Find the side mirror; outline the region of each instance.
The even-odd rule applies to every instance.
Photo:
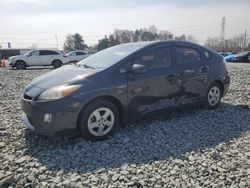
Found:
[[[134,73],[138,74],[147,72],[147,67],[145,65],[139,64],[134,64],[131,68],[131,72]]]
[[[29,57],[32,55],[30,54],[25,55],[28,57]]]

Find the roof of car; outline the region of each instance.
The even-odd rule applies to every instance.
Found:
[[[157,41],[153,41],[139,42],[135,42],[120,44],[123,45],[138,45],[143,47],[144,46],[150,45],[153,44],[160,44],[169,43],[184,44],[188,44],[197,45],[201,46],[198,44],[187,41],[175,40],[159,40]]]

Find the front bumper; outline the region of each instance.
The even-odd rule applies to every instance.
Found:
[[[33,131],[35,131],[35,129],[31,124],[29,121],[29,120],[26,114],[23,114],[23,115],[22,119],[26,127],[27,128]]]
[[[64,99],[47,102],[41,102],[37,101],[29,100],[22,98],[22,109],[24,113],[23,117],[23,121],[26,127],[36,133],[50,137],[51,137],[61,132],[66,132],[72,130],[76,130],[77,124],[77,119],[81,109],[82,105],[78,101],[71,98]]]

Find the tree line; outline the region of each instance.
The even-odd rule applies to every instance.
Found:
[[[119,44],[131,42],[149,41],[162,40],[175,40],[188,41],[197,43],[198,42],[193,35],[187,35],[183,34],[179,36],[174,36],[174,34],[167,30],[159,30],[153,25],[148,28],[144,28],[133,30],[127,30],[115,29],[113,33],[109,35],[105,35],[104,38],[100,39],[96,45],[88,47],[85,43],[82,36],[78,33],[71,35],[72,34],[67,35],[64,45],[64,51],[81,50],[90,49],[94,51],[99,51]],[[221,41],[219,37],[211,38],[207,38],[205,45],[206,46],[217,51],[228,51],[237,52],[241,50],[250,50],[250,41],[249,37],[245,34],[241,34],[232,38]]]
[[[244,50],[250,50],[250,39],[247,35],[246,33],[242,34],[239,34],[231,38],[224,40],[220,40],[220,38],[218,37],[211,38],[207,38],[206,43],[205,41],[205,46],[210,48],[216,51],[221,52],[238,52]]]
[[[176,36],[171,32],[167,30],[162,30],[158,31],[158,29],[154,26],[150,26],[149,28],[137,29],[133,31],[134,30],[127,30],[115,29],[115,30],[112,35],[107,36],[106,34],[104,38],[99,40],[98,44],[96,46],[97,51],[99,51],[109,47],[124,43],[133,42],[147,41],[164,40],[173,40],[171,39],[179,40],[195,42],[197,42],[197,41],[194,36],[182,34],[181,36]]]

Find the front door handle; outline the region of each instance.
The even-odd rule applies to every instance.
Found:
[[[208,66],[203,66],[200,68],[200,72],[203,73],[207,73],[210,67]]]
[[[166,75],[166,79],[172,79],[176,76],[172,74],[171,74],[167,76]]]
[[[166,75],[166,79],[173,79],[178,77],[182,75],[181,73],[177,73],[175,74],[171,74],[167,76]]]

